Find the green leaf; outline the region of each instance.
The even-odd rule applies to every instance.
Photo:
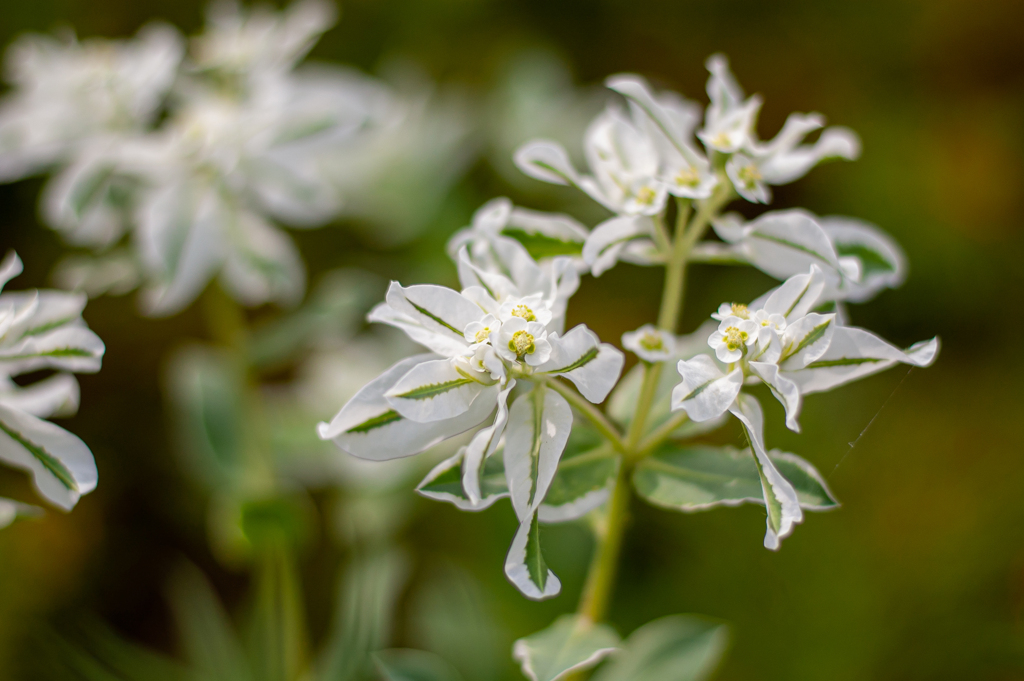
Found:
[[[532,681],[553,681],[564,678],[572,671],[591,668],[616,649],[620,642],[618,635],[609,625],[595,624],[576,615],[563,615],[546,629],[516,641],[513,647],[513,656],[521,665],[523,673]]]
[[[428,494],[443,495],[451,495],[468,503],[469,499],[464,490],[462,483],[462,475],[461,458],[456,459],[453,457],[448,468],[433,477],[431,481],[417,487],[417,491]],[[507,482],[505,477],[503,452],[500,447],[495,453],[484,461],[481,476],[481,494],[484,499],[508,494]]]
[[[573,429],[543,503],[541,517],[544,522],[557,522],[578,517],[590,509],[574,513],[570,505],[584,501],[586,495],[608,489],[618,470],[618,455],[595,430],[577,424]],[[567,513],[568,517],[558,517]]]
[[[463,681],[456,669],[436,654],[423,651],[407,649],[392,649],[379,651],[373,656],[383,681]]]
[[[375,553],[356,559],[344,574],[333,617],[333,628],[316,668],[315,678],[327,681],[361,681],[368,676],[372,652],[381,649],[389,637],[395,605],[407,575],[407,560],[400,551],[393,551]]]
[[[593,681],[702,681],[710,676],[719,662],[728,643],[728,629],[724,624],[696,616],[676,615],[662,618],[649,623],[636,630],[624,643],[621,651],[614,656],[610,662],[595,674]]]
[[[170,600],[185,657],[199,676],[224,681],[251,681],[255,678],[251,670],[231,621],[209,583],[200,571],[192,565],[184,565],[174,576],[171,583]]]
[[[537,232],[532,233],[521,229],[511,228],[504,228],[502,234],[516,240],[523,245],[531,256],[536,260],[560,256],[582,256],[583,243],[581,242],[560,239]]]
[[[297,678],[308,662],[308,642],[305,626],[305,615],[298,575],[293,556],[286,543],[282,541],[275,545],[263,546],[258,557],[255,583],[256,599],[249,626],[249,653],[257,679],[264,681],[290,681]]]
[[[734,506],[745,503],[764,504],[761,478],[756,461],[749,449],[739,450],[729,447],[694,446],[680,447],[672,445],[663,448],[637,465],[633,475],[633,484],[638,494],[647,501],[660,507],[687,512],[700,511],[720,506]],[[793,454],[773,450],[769,456],[780,472],[795,487],[801,507],[811,510],[827,510],[838,505],[824,481],[811,464]]]
[[[177,423],[178,448],[186,460],[193,475],[212,489],[223,489],[224,484],[235,480],[242,475],[245,466],[246,428],[244,422],[244,400],[245,382],[244,373],[235,358],[217,349],[197,345],[179,351],[168,365],[168,391]]]
[[[538,588],[541,592],[545,591],[548,575],[548,568],[544,559],[540,539],[540,525],[536,515],[532,517],[526,548],[525,563],[527,567],[530,579]]]

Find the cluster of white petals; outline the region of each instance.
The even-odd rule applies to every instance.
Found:
[[[773,550],[803,517],[793,489],[768,458],[762,434],[761,411],[754,397],[742,393],[744,386],[763,382],[785,408],[787,427],[799,433],[798,419],[804,395],[829,390],[901,363],[921,367],[930,365],[937,357],[939,346],[938,338],[920,342],[903,351],[863,329],[843,325],[834,313],[813,312],[825,299],[826,279],[820,268],[812,264],[808,273],[794,276],[750,305],[724,303],[713,317],[720,323],[707,340],[715,355],[702,354],[677,362],[682,381],[672,392],[672,408],[684,410],[694,422],[709,421],[731,411],[743,423],[754,452],[772,485],[764,494],[774,494],[783,508],[781,524],[769,517],[765,545]]]
[[[52,173],[41,198],[43,218],[71,244],[89,252],[66,260],[57,271],[60,284],[93,294],[120,293],[141,286],[140,303],[145,314],[170,315],[186,307],[213,278],[241,304],[296,303],[305,292],[305,265],[282,224],[294,228],[319,227],[343,212],[345,195],[369,191],[349,178],[380,176],[378,157],[385,154],[382,142],[410,124],[412,103],[380,81],[343,67],[300,62],[336,18],[336,9],[324,0],[300,0],[281,11],[223,1],[212,4],[204,31],[187,41],[172,26],[151,23],[130,40],[63,40],[33,35],[16,40],[5,57],[12,88],[0,102],[0,182],[43,172]],[[459,139],[462,127],[446,126],[434,146],[447,150]]]
[[[467,510],[482,510],[502,496],[510,496],[521,525],[510,550],[505,572],[528,597],[539,598],[557,594],[560,584],[552,572],[531,580],[526,563],[527,543],[538,522],[538,514],[572,427],[572,413],[565,399],[548,385],[560,377],[572,382],[587,401],[602,403],[617,381],[624,362],[623,354],[582,325],[564,332],[565,305],[580,283],[573,259],[559,256],[538,264],[519,242],[498,232],[511,221],[518,224],[509,201],[498,200],[480,209],[471,228],[453,238],[451,248],[457,260],[462,291],[431,285],[404,286],[392,281],[385,301],[370,312],[369,320],[394,326],[431,352],[402,360],[357,393],[329,423],[320,424],[319,434],[353,455],[364,459],[385,460],[416,454],[441,441],[483,425],[454,457],[440,464],[421,486],[422,493],[452,502]],[[480,486],[484,464],[502,448],[507,492],[489,496]],[[456,466],[461,470],[459,494],[433,494],[423,489],[425,485]],[[557,217],[526,213],[526,224],[573,225]]]
[[[93,490],[97,482],[97,470],[90,450],[79,438],[45,419],[74,415],[79,405],[79,387],[73,373],[92,373],[99,370],[105,349],[103,343],[85,324],[81,317],[86,302],[85,295],[47,290],[0,292],[0,462],[28,471],[39,494],[52,504],[64,510],[70,510],[81,496]],[[17,515],[31,512],[32,508],[6,499],[0,499],[0,527],[9,523]],[[0,263],[0,291],[7,282],[22,271],[22,263],[13,252]],[[53,374],[25,385],[15,382],[14,377],[48,370]]]

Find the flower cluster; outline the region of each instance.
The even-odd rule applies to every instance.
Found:
[[[81,496],[93,490],[97,482],[97,470],[90,450],[79,438],[45,419],[75,414],[79,401],[79,386],[72,372],[91,373],[99,370],[105,349],[103,343],[85,324],[81,317],[86,302],[85,295],[46,290],[0,293],[0,461],[29,472],[37,490],[47,501],[64,510],[70,510]],[[31,507],[0,497],[0,528],[12,521],[16,515],[31,512]],[[22,271],[22,262],[12,252],[0,264],[0,289]],[[55,371],[48,377],[23,386],[13,378],[44,370]]]
[[[506,560],[506,575],[527,596],[538,599],[556,594],[560,585],[542,559],[537,523],[573,520],[596,509],[627,485],[653,505],[686,512],[746,503],[764,503],[767,513],[766,547],[775,550],[808,510],[827,510],[838,505],[815,466],[794,454],[766,448],[762,407],[745,388],[763,382],[785,407],[787,426],[796,431],[803,395],[828,390],[900,363],[926,367],[938,356],[937,338],[901,350],[866,331],[848,325],[845,304],[865,301],[904,280],[905,257],[892,239],[873,226],[851,218],[819,217],[802,210],[769,211],[750,221],[721,210],[736,197],[759,204],[771,201],[770,186],[793,181],[827,158],[854,159],[860,151],[856,135],[843,128],[826,128],[812,144],[802,140],[824,124],[820,114],[792,114],[774,140],[761,143],[754,129],[761,98],[744,96],[722,56],[709,59],[708,105],[702,119],[699,107],[670,92],[655,93],[638,75],[613,76],[605,84],[620,96],[589,126],[584,143],[589,173],[578,173],[562,145],[544,140],[529,142],[515,153],[515,162],[529,177],[578,188],[613,214],[591,230],[571,217],[516,208],[505,198],[491,201],[448,243],[463,289],[391,284],[386,300],[368,318],[399,328],[432,353],[402,360],[364,388],[319,433],[357,457],[380,460],[410,455],[483,424],[454,456],[438,465],[417,488],[421,494],[476,511],[508,495],[521,523]],[[598,276],[619,262],[667,266],[666,286],[659,320],[622,336],[622,345],[642,361],[619,381],[624,357],[581,325],[563,334],[566,305],[584,273]],[[685,337],[674,334],[687,262],[753,266],[784,283],[750,304],[723,304],[709,323]],[[741,422],[750,447],[745,451],[694,443],[692,438],[724,424],[729,412]],[[606,522],[622,523],[623,510],[612,504]],[[593,407],[609,397],[605,413]]]
[[[588,401],[601,403],[615,385],[623,365],[623,354],[581,325],[563,333],[566,302],[580,282],[571,258],[557,257],[539,266],[519,242],[493,234],[487,226],[508,221],[513,210],[506,200],[481,208],[472,229],[491,245],[487,268],[475,263],[462,234],[455,239],[462,291],[430,285],[404,287],[392,281],[385,302],[370,312],[369,320],[395,326],[431,352],[400,361],[356,394],[329,423],[320,424],[319,435],[359,458],[384,460],[416,454],[439,442],[487,422],[455,456],[439,465],[420,486],[423,494],[450,501],[467,510],[484,509],[502,496],[510,496],[521,525],[509,553],[505,573],[526,595],[537,598],[557,594],[560,584],[552,572],[533,573],[539,546],[529,541],[537,532],[538,515],[572,429],[572,410],[553,382],[559,377],[571,381]],[[503,446],[504,490],[497,494],[484,482],[485,462]],[[441,476],[458,468],[457,492],[435,490],[433,485]],[[509,406],[510,396],[518,386],[518,395]]]
[[[13,88],[0,103],[0,180],[12,180],[46,170],[55,171],[43,192],[41,213],[73,245],[89,249],[95,256],[68,261],[61,275],[65,283],[91,292],[122,292],[142,284],[142,308],[150,315],[170,315],[188,305],[214,276],[242,304],[298,301],[305,290],[305,267],[290,238],[274,224],[279,221],[294,227],[318,227],[337,214],[342,204],[328,161],[395,109],[390,91],[378,82],[349,70],[321,65],[297,65],[335,18],[333,6],[321,0],[302,0],[279,14],[264,6],[247,11],[230,2],[213,4],[205,31],[187,43],[173,27],[157,23],[145,27],[131,40],[60,40],[32,35],[14,42],[6,57]]]

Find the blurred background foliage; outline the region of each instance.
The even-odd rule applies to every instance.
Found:
[[[744,87],[767,97],[759,129],[770,138],[790,111],[819,111],[860,133],[865,150],[859,163],[828,165],[777,191],[774,208],[803,206],[819,214],[850,214],[875,222],[902,243],[912,264],[908,283],[851,312],[854,321],[901,345],[938,333],[945,344],[939,362],[928,371],[898,369],[807,401],[801,437],[784,430],[776,402],[767,399],[769,442],[807,457],[825,474],[844,508],[809,519],[777,555],[761,548],[761,509],[754,506],[695,515],[670,514],[637,504],[610,618],[623,634],[660,615],[694,611],[732,622],[733,639],[719,679],[1024,679],[1024,391],[1020,390],[1024,243],[1024,4],[1006,1],[726,2],[588,0],[347,0],[338,26],[323,37],[311,57],[349,63],[374,74],[409,63],[464,100],[476,122],[451,160],[436,159],[438,174],[453,172],[458,181],[424,213],[397,219],[422,220],[429,226],[412,239],[384,239],[365,214],[316,231],[294,233],[315,283],[329,270],[353,265],[380,277],[368,284],[379,298],[389,277],[408,283],[456,281],[443,244],[486,199],[503,194],[530,208],[569,211],[593,225],[596,220],[572,195],[516,176],[507,159],[514,146],[539,133],[578,142],[584,123],[603,99],[599,83],[612,72],[633,71],[703,102],[705,56],[725,51]],[[210,549],[207,509],[218,483],[197,479],[183,458],[167,378],[173,352],[208,334],[199,304],[169,320],[142,319],[131,296],[94,300],[85,317],[109,347],[101,374],[82,378],[83,408],[67,426],[93,447],[102,482],[69,516],[53,512],[0,533],[0,678],[44,678],[47,631],[77,641],[84,622],[99,618],[122,636],[168,654],[180,650],[172,597],[186,560],[200,568],[230,612],[245,608],[253,576]],[[467,514],[414,496],[415,470],[401,484],[323,490],[294,503],[314,517],[298,557],[310,638],[325,642],[335,618],[339,567],[357,559],[359,527],[400,546],[405,575],[391,632],[391,644],[437,651],[471,680],[519,678],[508,653],[513,642],[574,608],[589,557],[590,535],[581,524],[546,528],[547,558],[565,584],[558,599],[529,604],[504,580],[500,567],[516,520],[506,504],[484,514]],[[5,3],[0,15],[0,44],[22,33],[73,26],[80,36],[128,36],[149,19],[162,18],[191,33],[202,24],[200,0],[36,0]],[[599,279],[587,278],[570,307],[570,325],[584,321],[608,342],[656,316],[660,272],[623,265]],[[0,250],[16,249],[27,265],[17,287],[42,286],[65,248],[36,216],[40,179],[0,186]],[[723,300],[752,298],[773,284],[763,274],[697,266],[693,270],[683,329],[694,329]],[[28,488],[23,476],[3,470],[0,493],[18,496]],[[329,418],[342,403],[327,400],[307,407],[314,420]],[[285,389],[298,370],[286,365],[269,376]],[[269,307],[254,313],[256,322],[276,316]],[[384,503],[361,506],[360,494]]]

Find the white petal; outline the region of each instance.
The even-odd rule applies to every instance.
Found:
[[[486,386],[460,373],[451,359],[438,359],[420,363],[413,367],[384,394],[393,409],[406,418],[422,423],[451,419],[467,412]]]
[[[595,404],[603,401],[617,382],[624,364],[624,355],[611,345],[601,343],[597,336],[584,325],[580,325],[558,338],[549,337],[552,347],[552,354],[550,360],[536,369],[538,373],[546,373],[557,376],[563,376],[573,382],[584,397]]]
[[[516,380],[510,380],[503,390],[498,394],[497,405],[498,410],[492,425],[482,429],[475,435],[467,447],[463,463],[462,474],[463,489],[469,498],[471,504],[482,504],[480,485],[480,475],[484,461],[496,451],[508,421],[508,414],[507,401],[509,394],[516,384]]]
[[[80,395],[78,382],[73,375],[61,373],[10,391],[0,391],[0,404],[42,418],[73,415],[77,411]]]
[[[729,411],[743,423],[759,467],[768,515],[766,522],[767,528],[764,543],[765,547],[771,550],[778,550],[782,540],[792,532],[794,525],[803,521],[803,515],[796,492],[792,486],[778,471],[770,459],[764,446],[763,431],[763,414],[760,406],[756,399],[748,395],[741,395]]]
[[[585,262],[591,266],[596,277],[611,267],[615,261],[614,256],[609,263],[608,253],[610,249],[617,247],[618,251],[611,251],[617,255],[621,250],[626,242],[638,237],[648,237],[654,233],[654,224],[650,218],[641,216],[620,216],[605,221],[596,226],[587,238],[583,248],[583,257]]]
[[[743,372],[738,367],[727,375],[723,373],[711,358],[706,355],[699,355],[689,360],[680,360],[677,367],[683,381],[672,390],[672,410],[684,409],[692,421],[702,422],[715,418],[726,412],[739,394],[743,381]]]
[[[46,368],[85,373],[91,373],[99,370],[105,350],[104,344],[94,332],[82,326],[63,326],[47,332],[25,337],[11,346],[0,349],[0,371],[13,375]]]
[[[413,455],[481,423],[493,411],[498,390],[497,385],[484,389],[468,411],[455,418],[427,423],[419,423],[405,418],[392,408],[385,394],[399,379],[420,363],[437,359],[435,355],[426,354],[408,358],[397,363],[379,377],[362,388],[339,412],[330,423],[319,423],[318,432],[321,439],[331,439],[342,449],[359,458],[375,460],[386,460]]]
[[[64,510],[70,510],[82,495],[89,493],[95,488],[98,478],[94,459],[87,446],[76,436],[49,422],[0,404],[0,460],[31,473],[35,487],[45,499]]]
[[[415,342],[440,355],[448,357],[458,356],[466,350],[467,345],[464,339],[456,339],[449,333],[442,334],[421,325],[415,320],[396,310],[386,303],[381,303],[370,311],[367,317],[367,321],[387,324],[403,331]]]
[[[454,290],[445,287],[432,285],[420,285],[405,287],[393,281],[389,287],[386,300],[390,306],[412,319],[425,328],[465,344],[464,335],[466,326],[473,321],[479,321],[486,315],[477,305]]]
[[[848,279],[839,295],[841,299],[853,302],[863,302],[871,298],[884,288],[895,288],[901,285],[906,277],[907,269],[906,256],[894,239],[872,224],[853,218],[837,216],[828,216],[820,219],[820,224],[832,242],[839,257],[855,257],[860,264],[860,276],[852,281]]]
[[[800,432],[798,419],[801,408],[801,394],[796,384],[781,374],[778,366],[772,363],[750,362],[749,366],[752,372],[768,385],[772,393],[785,408],[787,427],[795,432]]]
[[[516,165],[527,175],[536,179],[552,183],[566,185],[574,185],[578,183],[578,175],[564,147],[559,143],[547,140],[534,140],[520,147],[515,153],[513,159]]]
[[[780,314],[787,319],[796,319],[805,315],[818,304],[821,295],[825,287],[825,279],[822,270],[816,265],[811,265],[809,273],[793,275],[781,285],[769,293],[766,299],[759,299],[750,305],[750,309],[762,309],[769,314]]]
[[[232,235],[232,241],[221,277],[227,292],[244,305],[255,306],[272,301],[287,305],[293,305],[300,301],[305,291],[306,279],[305,266],[291,238],[256,214],[245,211],[238,214]]]
[[[781,151],[768,158],[761,166],[761,171],[765,181],[776,185],[789,183],[804,176],[808,171],[823,160],[830,158],[839,158],[853,161],[860,155],[860,142],[858,136],[850,129],[838,127],[832,127],[825,130],[814,145],[804,145],[788,150]]]
[[[742,246],[743,255],[751,264],[777,279],[783,279],[806,272],[813,265],[822,269],[828,280],[838,284],[842,278],[839,262],[831,241],[813,215],[801,210],[770,211],[746,225]]]
[[[827,351],[836,327],[834,314],[823,315],[815,313],[811,313],[794,321],[786,327],[781,339],[782,351],[780,361],[784,370],[789,371],[801,368],[814,361]]]
[[[837,327],[826,352],[802,369],[786,373],[788,377],[795,382],[803,394],[825,391],[886,369],[898,362],[920,367],[930,366],[937,357],[940,342],[936,338],[916,344],[904,352],[865,330],[853,327]]]
[[[5,256],[2,262],[0,262],[0,291],[13,278],[19,275],[23,270],[22,262],[14,251],[9,251]]]

